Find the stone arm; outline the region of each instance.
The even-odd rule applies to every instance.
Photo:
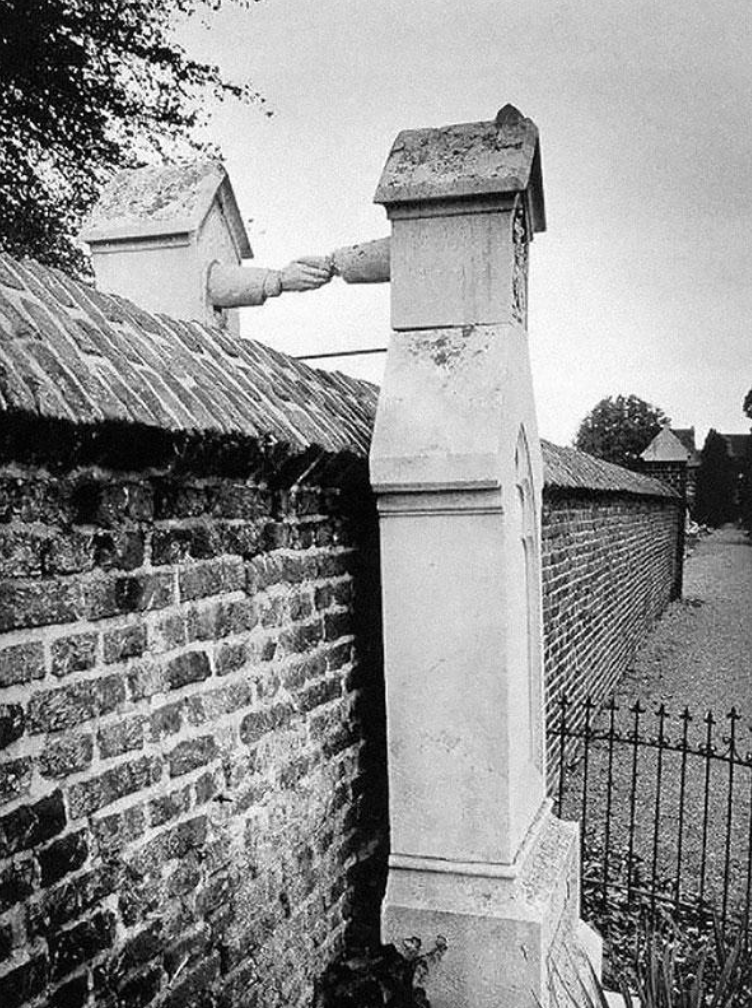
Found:
[[[389,281],[389,261],[390,239],[384,238],[369,242],[338,249],[329,256],[300,257],[281,270],[225,265],[215,262],[210,266],[207,283],[208,297],[214,308],[231,308],[262,305],[268,298],[279,296],[282,292],[293,291],[299,292],[317,289],[327,283],[334,275],[339,276],[348,283],[373,283]]]
[[[338,249],[330,257],[334,274],[339,276],[348,283],[373,283],[388,282],[390,278],[390,237]]]

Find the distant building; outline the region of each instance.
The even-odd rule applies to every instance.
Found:
[[[694,427],[673,430],[667,422],[641,454],[644,470],[652,476],[661,480],[680,492],[686,494],[687,504],[691,511],[694,504],[696,489],[696,474],[701,460],[696,448]]]
[[[736,504],[741,512],[743,508],[743,502],[745,494],[745,484],[749,478],[747,474],[751,464],[752,456],[752,434],[721,434],[728,447],[729,456],[736,478]]]

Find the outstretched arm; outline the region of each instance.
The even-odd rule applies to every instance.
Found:
[[[390,278],[390,238],[388,237],[337,249],[331,256],[333,272],[349,283],[371,283],[388,282]]]
[[[254,267],[229,266],[214,262],[210,268],[207,282],[209,299],[215,308],[229,308],[261,305],[270,297],[277,297],[284,291],[300,292],[316,289],[330,281],[332,268],[329,258],[312,256],[296,259],[281,270],[273,270]]]
[[[210,268],[208,279],[208,297],[215,308],[228,308],[262,305],[268,298],[278,296],[285,291],[302,292],[316,289],[329,282],[333,275],[339,276],[348,283],[373,283],[388,282],[390,278],[390,239],[389,237],[338,249],[329,256],[303,256],[293,261],[281,270],[272,270],[254,267],[228,266],[215,262]]]

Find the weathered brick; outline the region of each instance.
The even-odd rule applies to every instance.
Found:
[[[111,980],[117,982],[118,978],[124,976],[133,970],[148,963],[163,953],[162,922],[158,920],[152,922],[142,930],[130,938],[118,952],[115,969],[110,972]]]
[[[161,609],[171,604],[175,599],[174,581],[171,574],[163,573],[150,573],[117,578],[114,583],[114,591],[115,603],[118,610],[124,612],[141,612]]]
[[[54,732],[75,726],[93,718],[97,712],[96,697],[96,684],[92,681],[86,681],[51,690],[41,692],[33,696],[29,704],[27,715],[27,730],[31,733]]]
[[[21,851],[30,849],[62,832],[66,824],[65,813],[61,791],[56,792],[32,805],[21,806],[0,818],[0,858],[5,858]]]
[[[78,619],[82,610],[82,594],[78,582],[52,579],[41,581],[7,580],[0,583],[0,631],[67,623]]]
[[[38,902],[30,902],[27,906],[27,932],[30,938],[46,937],[91,910],[105,898],[115,892],[119,884],[119,872],[111,865],[104,865],[46,891],[42,900]]]
[[[220,960],[219,953],[214,953],[209,959],[194,968],[179,984],[175,985],[161,1004],[166,1008],[209,1008],[215,1002],[210,993],[211,986],[219,975]]]
[[[153,1003],[159,994],[162,982],[162,971],[160,967],[155,965],[146,970],[126,979],[117,989],[115,1002],[119,1008],[144,1008]]]
[[[179,591],[181,600],[193,600],[205,597],[243,589],[245,585],[245,574],[242,561],[238,558],[225,558],[206,561],[181,570],[179,574]]]
[[[339,680],[335,678],[330,678],[317,682],[307,689],[300,697],[297,705],[301,713],[305,713],[315,708],[328,702],[341,695],[341,685]]]
[[[89,1000],[88,978],[85,974],[74,978],[69,981],[58,986],[50,995],[49,1008],[82,1008]]]
[[[174,734],[182,728],[182,702],[166,705],[153,711],[150,716],[150,737],[152,741],[158,741],[167,736]]]
[[[0,805],[27,792],[31,784],[32,761],[30,757],[24,757],[0,763]]]
[[[262,523],[241,522],[225,525],[222,531],[223,552],[240,556],[245,559],[250,559],[259,553],[262,548],[261,542],[262,538]]]
[[[212,674],[208,656],[204,651],[191,651],[180,655],[168,662],[165,668],[165,678],[169,689],[177,689],[190,683],[205,680]]]
[[[88,846],[86,834],[83,830],[60,838],[38,852],[37,857],[40,866],[41,876],[40,880],[43,887],[49,887],[84,864],[88,856]]]
[[[152,539],[152,564],[157,565],[183,562],[190,558],[196,560],[214,558],[223,551],[223,541],[220,529],[210,524],[202,522],[188,527],[155,530]]]
[[[328,611],[324,616],[324,621],[325,629],[324,636],[326,641],[332,641],[344,636],[352,634],[352,618],[351,614],[347,609],[330,613]]]
[[[168,794],[152,799],[149,803],[149,821],[151,826],[160,826],[186,812],[191,808],[191,790],[189,785]]]
[[[145,538],[143,532],[136,530],[121,530],[115,533],[98,533],[93,540],[94,561],[97,566],[105,570],[114,569],[129,571],[139,568],[144,563],[145,545]]]
[[[75,531],[71,532],[62,532],[58,530],[47,546],[42,558],[42,566],[44,575],[65,575],[79,573],[92,569],[95,563],[93,543],[92,537]]]
[[[32,862],[28,860],[14,865],[10,865],[0,872],[0,914],[26,899],[34,891],[34,867]]]
[[[215,657],[215,668],[217,676],[223,676],[239,669],[249,660],[249,650],[246,641],[225,643],[217,650]]]
[[[1,704],[0,709],[0,750],[4,749],[23,736],[25,729],[25,714],[22,706],[18,704]]]
[[[153,628],[152,635],[152,648],[162,651],[167,651],[185,645],[187,641],[185,615],[181,612],[168,615]]]
[[[201,725],[208,721],[215,721],[224,714],[231,713],[244,707],[250,707],[254,702],[254,687],[252,682],[248,681],[232,682],[217,689],[206,691],[196,695],[186,697],[183,706],[185,719],[192,725]]]
[[[0,977],[0,1004],[5,1008],[18,1008],[42,993],[47,983],[48,975],[48,962],[44,955],[33,958],[22,965]]]
[[[128,686],[131,696],[134,701],[144,700],[164,691],[166,687],[165,673],[164,668],[153,661],[146,660],[138,663],[128,672],[127,678]]]
[[[96,914],[90,919],[79,923],[70,929],[52,934],[48,940],[50,956],[51,975],[53,979],[61,979],[77,968],[112,946],[115,936],[115,919],[112,913],[105,911]]]
[[[191,771],[212,761],[217,755],[217,745],[214,737],[209,735],[179,743],[167,756],[170,776],[176,777]]]
[[[168,948],[164,954],[164,968],[170,978],[184,968],[186,962],[196,961],[208,948],[211,936],[210,928],[204,924],[197,933],[183,937]],[[208,912],[202,908],[202,914]]]
[[[144,756],[129,763],[123,763],[90,780],[74,784],[70,790],[69,800],[70,816],[75,819],[98,810],[122,797],[149,787],[159,779],[162,770],[161,761],[155,757]]]
[[[28,682],[44,677],[44,650],[42,644],[38,642],[14,645],[0,650],[0,687],[5,687],[16,684]],[[3,598],[2,587],[0,587],[0,608],[3,604]]]
[[[122,705],[126,698],[125,676],[114,674],[99,678],[96,682],[95,695],[96,712],[100,717],[114,712]]]
[[[197,865],[188,861],[181,861],[176,864],[174,869],[169,876],[167,880],[167,890],[171,897],[183,897],[195,890],[201,880],[201,872]]]
[[[111,482],[87,475],[80,480],[71,497],[72,519],[77,524],[95,524],[110,528],[117,528],[127,521],[150,521],[154,514],[153,488],[145,482]]]
[[[45,554],[50,542],[49,537],[29,530],[15,524],[0,528],[0,578],[20,578],[41,573]]]
[[[103,652],[104,662],[108,664],[122,661],[130,658],[142,656],[145,651],[147,644],[147,627],[143,624],[137,623],[109,631],[103,634]]]
[[[254,745],[263,735],[283,727],[288,723],[293,712],[292,708],[288,703],[266,710],[250,713],[244,717],[240,727],[240,739],[247,745]]]
[[[93,740],[90,734],[67,734],[58,740],[48,741],[39,758],[39,768],[42,775],[46,777],[59,779],[86,768],[91,764],[93,757]]]
[[[195,798],[197,806],[213,799],[220,791],[220,787],[215,776],[212,772],[207,772],[200,777],[195,783]]]
[[[14,949],[14,937],[12,928],[9,923],[0,924],[0,964],[7,961],[13,953]]]
[[[106,726],[100,729],[97,736],[99,750],[101,757],[105,759],[117,756],[129,751],[137,750],[143,748],[144,740],[144,730],[148,719],[142,715],[138,715]]]
[[[97,633],[86,633],[66,637],[55,640],[52,644],[51,649],[52,660],[51,669],[54,675],[61,677],[73,672],[85,670],[94,666],[96,659]]]
[[[206,815],[201,815],[170,828],[159,834],[139,849],[138,862],[144,869],[163,865],[166,861],[185,858],[191,851],[201,851],[206,847],[208,821]]]
[[[138,805],[122,811],[94,819],[93,828],[101,852],[109,856],[115,851],[119,850],[125,845],[142,836],[146,828],[146,820],[144,809]]]
[[[325,636],[320,618],[307,623],[295,625],[284,630],[280,636],[279,647],[284,653],[289,654],[301,653],[313,647],[322,641]]]

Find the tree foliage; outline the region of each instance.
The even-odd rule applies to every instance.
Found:
[[[748,531],[752,534],[752,436],[748,442],[747,451],[743,468],[743,476],[740,491],[740,507],[742,520]],[[743,401],[743,412],[752,421],[752,387],[747,393]]]
[[[44,262],[80,269],[83,259],[71,240],[104,181],[116,168],[133,166],[153,157],[176,156],[196,143],[196,128],[202,121],[206,98],[231,96],[244,100],[263,100],[247,86],[226,81],[215,66],[192,59],[171,35],[175,19],[194,14],[203,6],[216,10],[223,0],[0,0],[0,248],[16,255],[30,255]]]
[[[596,457],[633,469],[638,463],[640,454],[657,434],[668,419],[660,408],[651,405],[635,395],[607,397],[598,402],[582,421],[575,436],[575,447]]]
[[[725,438],[713,429],[708,432],[701,454],[701,461],[697,473],[697,479],[694,515],[697,521],[715,527],[734,520],[738,517],[737,488],[736,470],[730,457],[728,445]]]
[[[749,418],[752,419],[752,388],[750,388],[745,397],[743,401],[743,406],[742,406],[744,414]]]

